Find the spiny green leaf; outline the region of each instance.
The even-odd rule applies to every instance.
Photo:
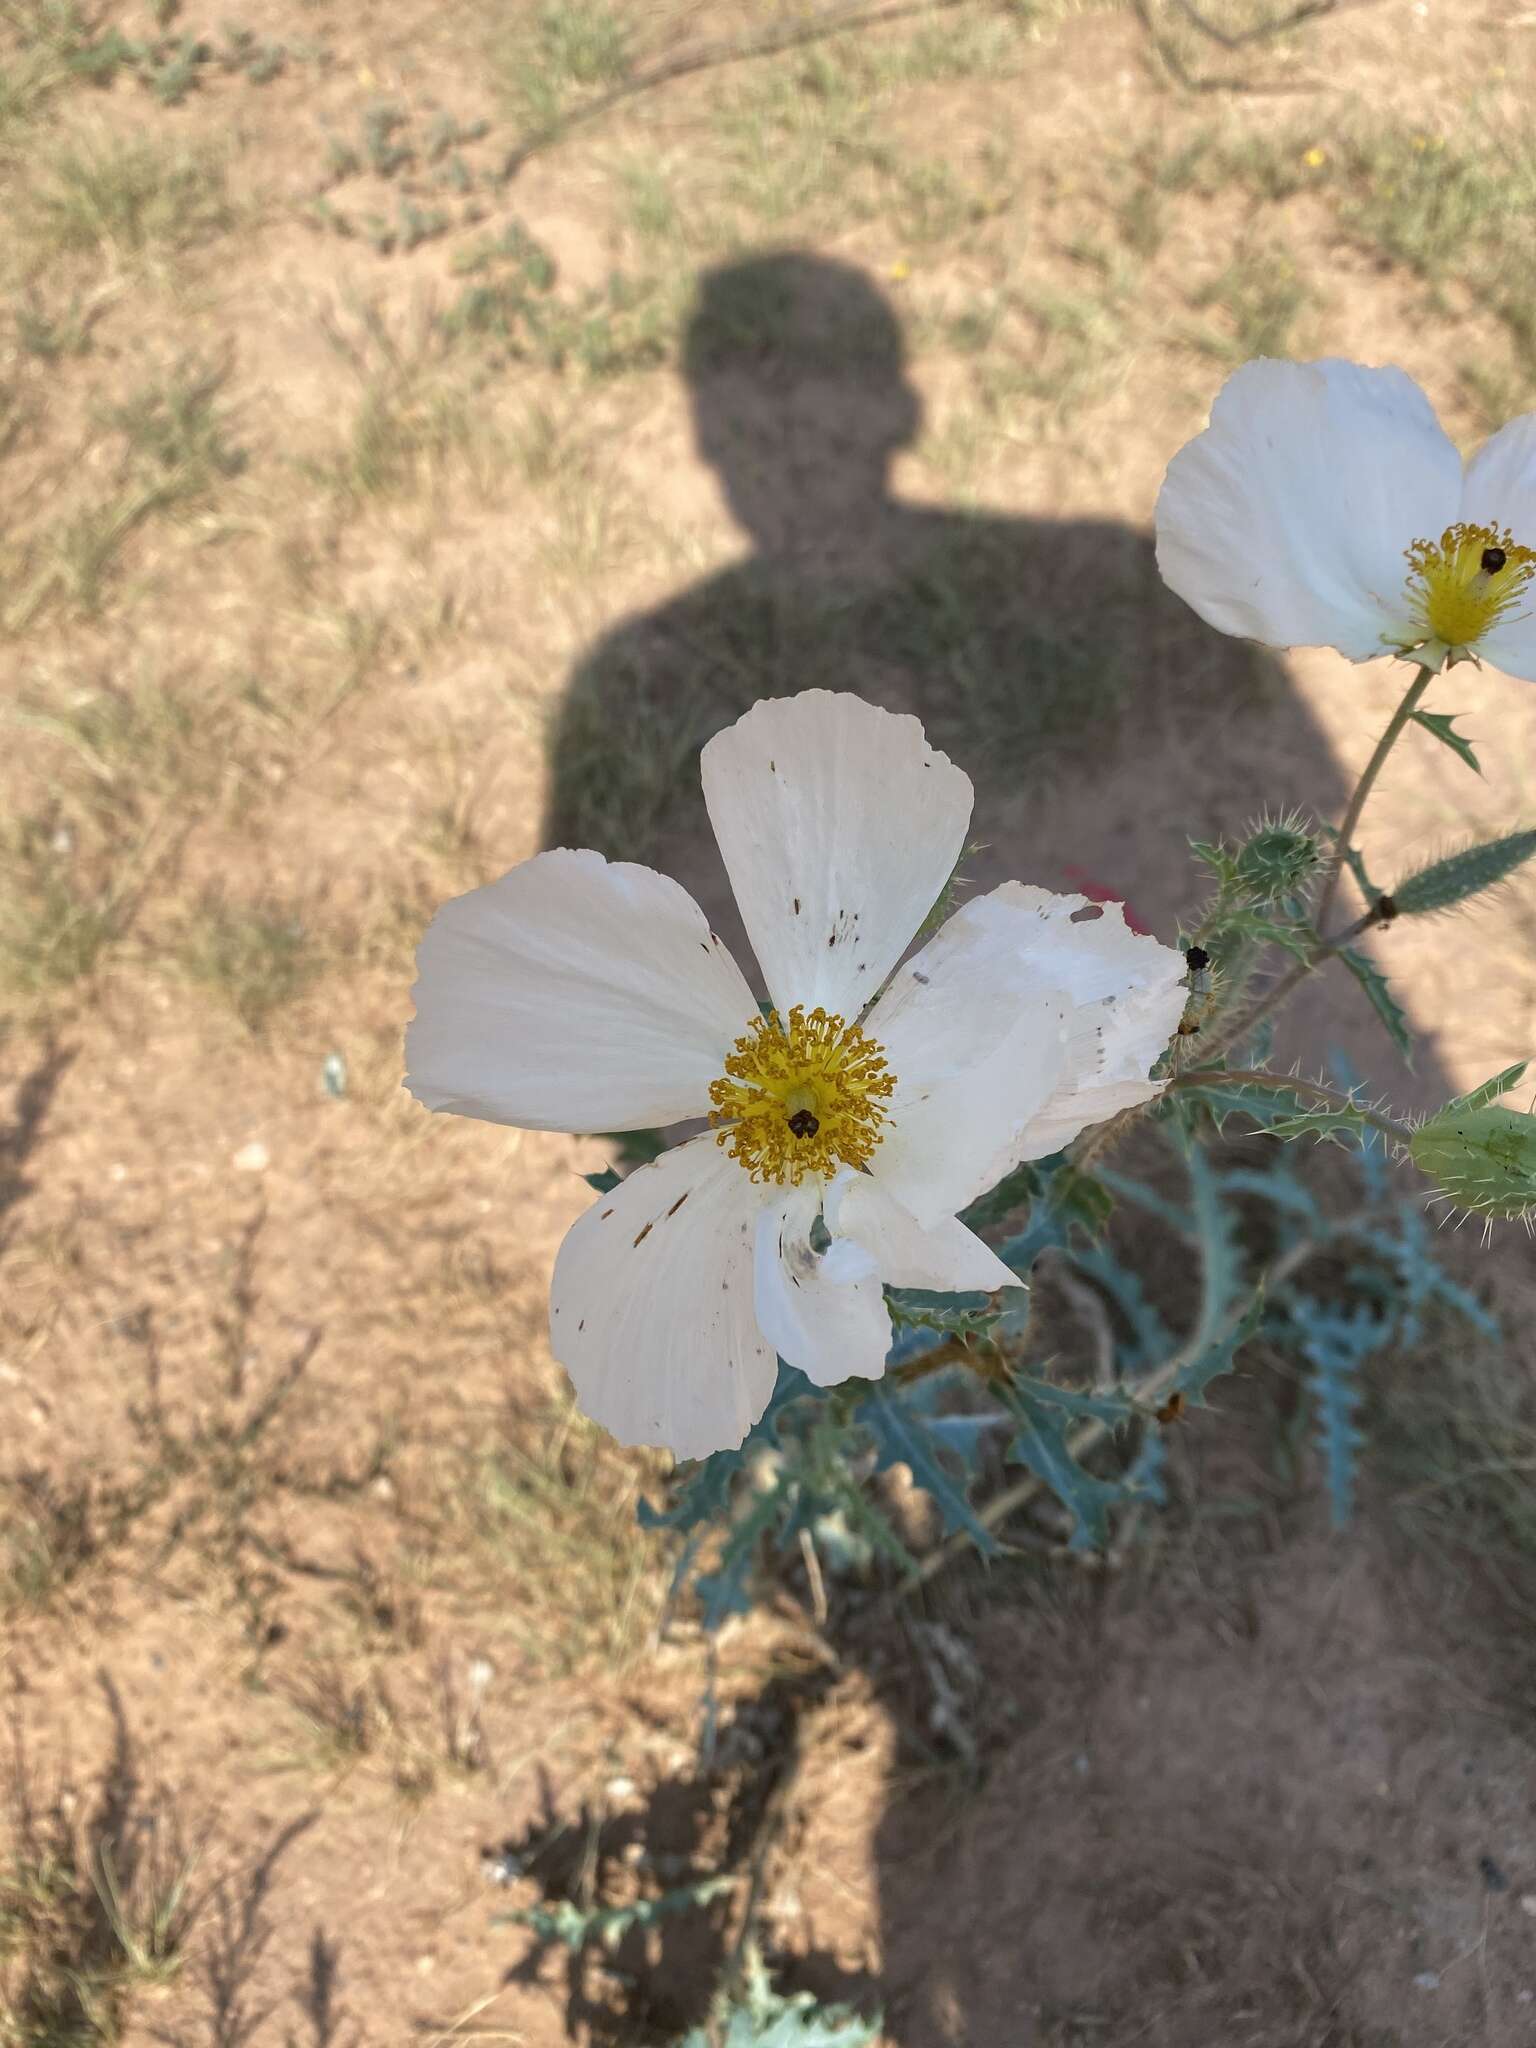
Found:
[[[1201,1297],[1197,1329],[1190,1341],[1202,1350],[1217,1342],[1243,1292],[1242,1264],[1236,1237],[1237,1211],[1223,1199],[1221,1180],[1201,1147],[1192,1146],[1185,1159],[1190,1180],[1196,1239],[1201,1258]]]
[[[1125,1393],[1093,1394],[1071,1389],[1026,1374],[1016,1374],[1010,1383],[1013,1391],[1030,1404],[1042,1404],[1078,1419],[1091,1418],[1117,1427],[1138,1417],[1142,1412],[1130,1395]]]
[[[1300,961],[1309,960],[1316,948],[1316,937],[1308,927],[1285,924],[1264,915],[1258,910],[1243,908],[1223,919],[1223,932],[1233,932],[1258,944],[1278,944]]]
[[[1225,1171],[1222,1176],[1223,1191],[1248,1193],[1314,1226],[1320,1233],[1328,1227],[1324,1212],[1314,1195],[1290,1169],[1283,1154],[1273,1154],[1265,1169],[1236,1168]]]
[[[1051,1185],[1051,1196],[1058,1209],[1092,1236],[1101,1234],[1114,1211],[1114,1198],[1100,1178],[1082,1170],[1067,1166]]]
[[[754,1494],[730,1527],[714,1570],[698,1576],[693,1586],[702,1606],[702,1624],[711,1634],[730,1616],[751,1610],[751,1578],[761,1539],[777,1530],[782,1545],[786,1533],[809,1518],[795,1478],[782,1467],[760,1491]]]
[[[1256,1291],[1246,1312],[1238,1323],[1224,1333],[1219,1333],[1179,1371],[1167,1389],[1169,1393],[1181,1393],[1194,1406],[1205,1406],[1205,1390],[1212,1381],[1233,1369],[1237,1354],[1257,1329],[1263,1311],[1264,1297],[1262,1287]]]
[[[631,1929],[648,1927],[665,1918],[697,1908],[738,1883],[734,1876],[715,1876],[624,1907],[582,1909],[570,1900],[559,1900],[496,1916],[492,1924],[527,1926],[542,1942],[559,1942],[574,1951],[595,1940],[611,1951]]]
[[[1304,1296],[1287,1303],[1287,1322],[1296,1329],[1301,1350],[1312,1366],[1311,1389],[1317,1413],[1317,1441],[1323,1453],[1329,1493],[1331,1526],[1343,1529],[1352,1516],[1357,1454],[1365,1439],[1354,1418],[1364,1394],[1358,1374],[1362,1361],[1381,1346],[1393,1323],[1377,1315],[1368,1304],[1360,1304],[1347,1314]]]
[[[1345,1133],[1354,1138],[1372,1127],[1361,1112],[1355,1109],[1313,1107],[1303,1111],[1276,1119],[1267,1126],[1271,1134],[1282,1139],[1294,1139],[1309,1135],[1341,1143]]]
[[[1238,887],[1237,862],[1222,844],[1191,839],[1188,843],[1193,856],[1210,870],[1223,894],[1233,891]]]
[[[999,1319],[1000,1312],[989,1296],[978,1292],[959,1294],[941,1294],[919,1289],[887,1288],[885,1296],[894,1334],[912,1330],[927,1330],[946,1336],[986,1335]]]
[[[1008,1405],[1019,1415],[1022,1426],[1005,1451],[1009,1461],[1023,1465],[1045,1483],[1075,1519],[1070,1544],[1073,1549],[1102,1548],[1109,1542],[1108,1512],[1118,1504],[1155,1495],[1156,1480],[1146,1468],[1111,1482],[1089,1473],[1078,1460],[1071,1443],[1074,1408],[1063,1405],[1064,1390],[1018,1381],[1007,1392]],[[1094,1402],[1095,1396],[1068,1396],[1078,1411]],[[1116,1420],[1122,1412],[1117,1402],[1114,1409]]]
[[[1190,1215],[1169,1201],[1146,1183],[1104,1168],[1100,1173],[1104,1182],[1118,1198],[1147,1212],[1180,1236],[1193,1238],[1196,1227]]]
[[[1035,1201],[1042,1191],[1043,1182],[1034,1162],[1025,1162],[1013,1170],[988,1193],[983,1195],[962,1213],[961,1220],[974,1232],[1003,1221],[1015,1210]]]
[[[880,2017],[865,2020],[845,2006],[822,2006],[809,1991],[783,1995],[774,1990],[755,1942],[749,1943],[743,1979],[726,2004],[716,2003],[711,2026],[696,2028],[683,2039],[678,2048],[872,2048],[884,2030]]]
[[[1031,1207],[1025,1229],[1002,1246],[998,1256],[1023,1278],[1039,1253],[1048,1247],[1065,1247],[1070,1243],[1074,1230],[1084,1230],[1093,1238],[1101,1234],[1114,1208],[1114,1196],[1106,1180],[1070,1166],[1064,1151],[1032,1164],[1041,1184]],[[975,1210],[965,1212],[969,1223]]]
[[[1338,956],[1360,984],[1408,1065],[1412,1067],[1412,1043],[1405,1012],[1392,996],[1387,979],[1367,956],[1352,948],[1344,948]]]
[[[1356,1132],[1352,1146],[1346,1145],[1346,1149],[1354,1151],[1368,1199],[1372,1203],[1383,1200],[1388,1192],[1390,1169],[1384,1133],[1372,1126]],[[1325,1073],[1354,1103],[1363,1091],[1363,1083],[1346,1054],[1336,1047],[1330,1053]]]
[[[1518,1083],[1526,1071],[1529,1062],[1522,1061],[1505,1069],[1485,1083],[1446,1104],[1444,1113],[1481,1108],[1497,1101]]]
[[[1070,1255],[1078,1271],[1098,1284],[1109,1295],[1131,1328],[1131,1341],[1127,1347],[1117,1347],[1116,1373],[1130,1377],[1154,1364],[1173,1349],[1173,1339],[1164,1321],[1148,1300],[1138,1274],[1106,1250],[1095,1247],[1073,1247]]]
[[[1363,858],[1355,848],[1345,848],[1341,855],[1342,864],[1347,867],[1355,879],[1362,894],[1368,902],[1375,903],[1382,893],[1370,879],[1364,865]],[[1323,826],[1323,831],[1338,846],[1338,831],[1330,826]]]
[[[1437,861],[1397,884],[1390,893],[1395,909],[1402,915],[1426,914],[1450,909],[1496,885],[1536,853],[1536,829],[1511,833],[1493,841],[1472,845]]]
[[[975,1232],[1002,1221],[1023,1205],[1049,1201],[1067,1224],[1078,1223],[1093,1236],[1101,1232],[1113,1210],[1114,1198],[1095,1176],[1067,1165],[1059,1153],[1043,1161],[1025,1162],[963,1212],[961,1220]]]
[[[1480,765],[1469,741],[1453,730],[1455,718],[1464,714],[1440,714],[1417,710],[1411,714],[1412,720],[1430,732],[1476,772],[1481,773]]]
[[[963,1484],[952,1477],[940,1458],[940,1445],[926,1427],[923,1416],[897,1392],[878,1384],[857,1410],[855,1420],[870,1431],[876,1453],[878,1471],[900,1462],[908,1465],[915,1483],[931,1495],[949,1531],[966,1531],[983,1555],[996,1555],[999,1544],[972,1509]]]
[[[780,1361],[774,1392],[768,1404],[739,1447],[722,1450],[685,1468],[676,1478],[677,1495],[669,1509],[658,1510],[642,1497],[637,1504],[637,1517],[642,1527],[688,1533],[726,1513],[734,1480],[757,1450],[777,1445],[785,1412],[793,1403],[810,1398],[823,1398],[804,1374]]]

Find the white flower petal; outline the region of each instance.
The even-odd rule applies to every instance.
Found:
[[[1506,424],[1486,442],[1468,464],[1460,516],[1469,523],[1507,527],[1518,544],[1536,549],[1536,414],[1527,414]],[[1502,671],[1525,680],[1536,680],[1536,585],[1528,585],[1521,604],[1477,643],[1477,653]]]
[[[882,1282],[889,1285],[942,1291],[995,1290],[1022,1284],[1016,1276],[977,1235],[953,1216],[926,1230],[873,1177],[846,1170],[828,1187],[825,1205],[826,1224],[836,1239],[851,1239],[873,1256]]]
[[[551,1349],[570,1375],[583,1410],[624,1443],[668,1445],[680,1458],[697,1458],[740,1443],[769,1400],[778,1374],[774,1353],[754,1314],[754,1234],[764,1192],[706,1134],[672,1150],[631,1174],[578,1218],[561,1245],[551,1283]]]
[[[773,1001],[783,1014],[797,1002],[854,1020],[868,1004],[943,890],[963,848],[974,796],[969,778],[927,744],[916,718],[892,714],[851,695],[812,690],[792,698],[762,701],[704,748],[700,765],[708,810],[747,930]]]
[[[881,1141],[869,1163],[874,1179],[925,1228],[936,1227],[996,1182],[993,1163],[1052,1097],[1064,1061],[1069,999],[1027,953],[1035,934],[1030,920],[993,893],[961,908],[917,956],[902,966],[865,1025],[883,1047],[895,1082]]]
[[[1536,682],[1536,594],[1528,593],[1526,602],[1529,607],[1502,620],[1476,642],[1476,653],[1491,666],[1510,676],[1523,680]]]
[[[446,903],[434,917],[419,947],[415,1018],[406,1033],[407,1087],[425,1106],[536,1129],[595,1132],[660,1125],[703,1113],[731,1046],[758,1011],[748,985],[692,898],[676,882],[640,865],[608,862],[596,852],[561,849],[539,854],[492,883]]]
[[[1230,377],[1213,405],[1210,426],[1173,457],[1155,513],[1158,564],[1165,580],[1199,615],[1223,632],[1277,646],[1330,645],[1357,661],[1383,653],[1383,636],[1415,637],[1405,598],[1407,567],[1402,551],[1416,538],[1436,539],[1459,515],[1462,461],[1417,385],[1397,368],[1369,368],[1334,359],[1304,364],[1261,359],[1243,365]]]
[[[810,1249],[810,1228],[820,1206],[820,1185],[808,1181],[797,1187],[774,1188],[772,1202],[759,1213],[756,1238],[755,1291],[757,1319],[763,1332],[785,1362],[800,1369],[816,1385],[831,1386],[851,1377],[880,1378],[893,1335],[874,1258],[847,1238],[836,1238],[824,1255]]]
[[[1092,905],[1084,897],[1060,895],[1013,881],[994,892],[994,900],[1024,914],[1027,921],[1026,954],[1039,971],[1063,988],[1072,1005],[1067,1027],[1066,1056],[1049,1098],[994,1160],[993,1184],[1022,1160],[1045,1157],[1072,1141],[1085,1128],[1153,1097],[1161,1086],[1146,1077],[1174,1034],[1187,1000],[1185,956],[1178,950],[1128,928],[1121,904]],[[1073,917],[1098,908],[1102,914]]]

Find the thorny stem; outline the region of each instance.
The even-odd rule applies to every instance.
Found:
[[[1298,985],[1321,964],[1341,951],[1366,931],[1385,921],[1385,914],[1379,901],[1355,922],[1318,943],[1305,960],[1294,962],[1284,976],[1234,1020],[1229,1020],[1201,1049],[1214,1058],[1233,1043],[1250,1035],[1256,1024],[1286,1001]]]
[[[1210,1060],[1219,1056],[1233,1042],[1248,1035],[1262,1018],[1283,1003],[1306,976],[1365,931],[1385,920],[1379,903],[1348,927],[1319,943],[1306,961],[1298,962],[1264,995],[1216,1033],[1201,1041],[1201,1053]],[[1159,1097],[1121,1111],[1090,1131],[1077,1144],[1071,1159],[1073,1170],[1084,1171],[1094,1157],[1119,1138],[1129,1125],[1146,1115]],[[1164,1089],[1189,1082],[1190,1076],[1174,1076],[1164,1083]],[[1270,1085],[1281,1085],[1272,1077],[1258,1076],[1270,1079]]]
[[[1358,781],[1337,834],[1314,920],[1320,932],[1333,906],[1349,851],[1367,800],[1390,751],[1415,712],[1435,673],[1421,665],[1379,740]],[[1247,1035],[1266,1016],[1281,1006],[1308,975],[1367,930],[1385,920],[1380,902],[1353,923],[1328,937],[1321,937],[1306,959],[1294,963],[1276,984],[1202,1044],[1202,1053],[1213,1058]],[[1145,1109],[1145,1105],[1122,1113],[1090,1134],[1082,1150],[1075,1154],[1073,1164],[1081,1168]]]
[[[1338,832],[1333,855],[1327,871],[1315,918],[1315,925],[1321,930],[1331,909],[1365,804],[1384,763],[1393,746],[1412,716],[1434,677],[1435,671],[1421,665],[1413,682],[1409,687],[1383,733],[1358,782]]]
[[[1336,836],[1313,922],[1320,934],[1332,909],[1363,810],[1387,757],[1434,678],[1435,672],[1422,664],[1382,734],[1357,783]],[[1212,1041],[1211,1050],[1216,1053],[1250,1033],[1256,1023],[1284,1002],[1304,978],[1361,933],[1383,920],[1379,902],[1354,924],[1329,937],[1322,938],[1305,961],[1296,962],[1273,988],[1225,1027]]]

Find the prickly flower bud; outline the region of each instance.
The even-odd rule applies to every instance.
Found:
[[[1317,869],[1323,856],[1316,839],[1287,818],[1261,827],[1247,841],[1236,858],[1235,877],[1252,902],[1271,903],[1298,892]]]
[[[1536,1116],[1493,1103],[1475,1106],[1453,1103],[1414,1130],[1408,1148],[1414,1163],[1438,1184],[1440,1195],[1464,1210],[1491,1219],[1525,1219],[1536,1206]]]

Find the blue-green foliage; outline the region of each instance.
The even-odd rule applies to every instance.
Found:
[[[781,1430],[791,1409],[805,1410],[823,1398],[803,1374],[780,1361],[775,1389],[767,1408],[739,1447],[693,1462],[669,1509],[660,1512],[642,1498],[638,1505],[639,1521],[648,1528],[671,1528],[688,1538],[674,1572],[673,1591],[688,1579],[704,1537],[716,1526],[724,1528],[724,1540],[714,1569],[694,1580],[707,1628],[714,1630],[730,1615],[750,1608],[749,1578],[761,1539],[777,1530],[782,1548],[798,1534],[808,1504],[794,1452],[797,1440],[793,1434],[781,1442]],[[743,1474],[768,1453],[768,1469],[752,1493],[734,1508]]]
[[[935,1415],[932,1408],[942,1389],[937,1375],[906,1389],[879,1381],[855,1412],[855,1423],[873,1439],[877,1472],[899,1463],[909,1466],[914,1482],[932,1497],[948,1531],[966,1531],[984,1556],[996,1555],[999,1547],[996,1539],[977,1517],[969,1502],[967,1482],[976,1470],[982,1432],[978,1429],[946,1430],[949,1419]],[[970,1418],[954,1418],[964,1424]]]
[[[1287,1304],[1281,1330],[1287,1333],[1310,1366],[1309,1387],[1316,1415],[1316,1439],[1323,1456],[1332,1525],[1337,1530],[1346,1526],[1353,1514],[1358,1454],[1366,1440],[1355,1418],[1364,1395],[1359,1371],[1368,1357],[1381,1348],[1392,1327],[1392,1319],[1379,1316],[1369,1304],[1361,1303],[1346,1311],[1303,1296]]]
[[[822,2007],[807,1992],[785,1996],[775,1993],[754,1947],[743,1987],[725,2010],[716,2014],[714,2028],[696,2028],[679,2044],[679,2048],[872,2048],[883,2030],[880,2016],[865,2020],[845,2007]]]
[[[773,1987],[755,1939],[747,1945],[745,1965],[732,1991],[721,1990],[716,1999],[711,2027],[692,2029],[676,2048],[873,2048],[883,2026],[879,2014],[866,2020],[845,2006],[821,2006],[810,1993],[781,1994]],[[534,1950],[521,1967],[535,1969],[551,1951],[563,1948],[574,1956],[603,1951],[612,1954],[631,1933],[648,1931],[663,1921],[702,1910],[740,1884],[738,1876],[724,1872],[619,1907],[581,1906],[569,1899],[554,1899],[496,1917],[493,1924],[526,1928],[534,1937]]]
[[[1139,1452],[1130,1469],[1117,1479],[1103,1479],[1088,1472],[1075,1454],[1072,1441],[1074,1422],[1089,1418],[1115,1426],[1130,1423],[1136,1412],[1128,1397],[1104,1398],[1079,1394],[1061,1398],[1067,1390],[1019,1378],[1010,1389],[1010,1404],[1022,1425],[1007,1447],[1008,1460],[1026,1466],[1054,1492],[1074,1518],[1069,1542],[1074,1549],[1104,1548],[1109,1540],[1109,1511],[1137,1497],[1162,1500],[1158,1470],[1160,1446],[1153,1428],[1145,1431]]]
[[[737,1882],[731,1875],[714,1876],[622,1907],[581,1907],[571,1900],[557,1899],[496,1917],[493,1924],[526,1926],[534,1935],[540,1952],[560,1945],[575,1953],[593,1942],[612,1951],[632,1930],[649,1928],[664,1919],[698,1909]]]
[[[772,1404],[741,1447],[686,1468],[664,1513],[642,1503],[641,1519],[686,1538],[675,1584],[692,1578],[707,1628],[750,1607],[761,1559],[797,1548],[805,1531],[834,1572],[879,1554],[908,1569],[913,1562],[867,1484],[869,1475],[902,1463],[932,1499],[946,1528],[991,1558],[1002,1546],[972,1497],[990,1461],[1031,1471],[1069,1512],[1073,1547],[1105,1546],[1117,1511],[1135,1501],[1161,1502],[1162,1430],[1183,1409],[1204,1406],[1210,1385],[1235,1369],[1254,1334],[1294,1356],[1308,1376],[1334,1523],[1350,1515],[1361,1443],[1361,1365],[1382,1346],[1414,1343],[1432,1301],[1491,1328],[1486,1311],[1433,1262],[1423,1215],[1410,1191],[1396,1192],[1382,1137],[1351,1108],[1320,1114],[1304,1090],[1268,1090],[1221,1079],[1164,1095],[1153,1118],[1180,1158],[1186,1187],[1181,1198],[1114,1170],[1088,1175],[1058,1156],[1020,1168],[966,1214],[973,1227],[994,1227],[1024,1215],[999,1252],[1021,1281],[1017,1294],[944,1296],[888,1289],[894,1338],[885,1379],[821,1389],[781,1364]],[[1064,1384],[1020,1364],[1032,1264],[1047,1248],[1100,1297],[1115,1344],[1094,1386]],[[1188,1327],[1175,1331],[1148,1291],[1105,1227],[1113,1209],[1138,1212],[1178,1246],[1177,1267],[1198,1276],[1198,1295]],[[1279,1139],[1308,1131],[1344,1147],[1358,1179],[1358,1200],[1340,1210],[1326,1206],[1295,1170],[1302,1158]],[[1264,1167],[1216,1165],[1208,1148],[1212,1129],[1274,1131],[1273,1155]]]

